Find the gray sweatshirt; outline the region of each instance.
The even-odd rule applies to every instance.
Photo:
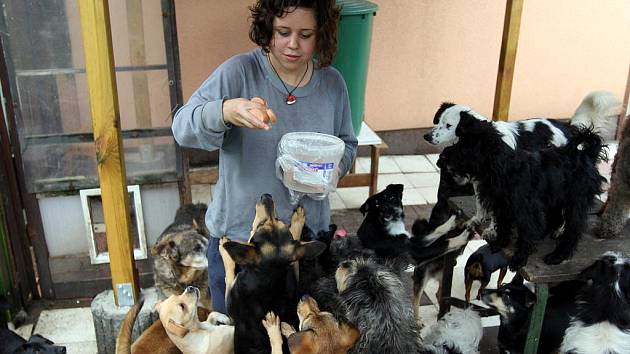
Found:
[[[213,237],[227,236],[234,240],[247,241],[255,214],[255,203],[264,192],[273,196],[280,219],[288,223],[295,206],[290,204],[288,190],[276,176],[275,167],[278,143],[284,134],[290,132],[317,132],[337,136],[345,142],[345,152],[340,164],[342,175],[346,174],[356,154],[357,141],[352,128],[349,100],[346,85],[340,73],[332,67],[316,68],[308,84],[295,90],[292,94],[298,98],[294,105],[286,105],[287,93],[280,80],[273,71],[262,49],[256,49],[251,52],[235,56],[220,65],[192,96],[186,104],[177,111],[172,126],[174,137],[181,146],[204,149],[210,151],[219,149],[219,178],[206,215],[207,227]],[[222,106],[223,100],[242,97],[248,99],[256,96],[263,98],[279,119],[270,131],[226,126],[223,119]],[[330,208],[328,199],[317,201],[305,196],[300,202],[306,210],[306,224],[315,232],[328,229],[330,221]]]

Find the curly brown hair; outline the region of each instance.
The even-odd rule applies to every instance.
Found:
[[[298,7],[311,9],[314,11],[317,25],[316,36],[316,52],[319,56],[318,60],[321,67],[325,67],[331,64],[337,48],[337,26],[340,13],[339,7],[335,4],[335,0],[258,0],[254,5],[249,8],[251,12],[251,24],[249,34],[250,39],[259,46],[267,53],[269,53],[269,47],[273,34],[273,22],[275,17],[282,17],[293,10]]]

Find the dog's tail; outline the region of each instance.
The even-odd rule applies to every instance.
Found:
[[[135,320],[143,305],[145,299],[139,299],[136,303],[128,312],[123,320],[121,324],[120,330],[116,342],[116,354],[131,354],[132,334]]]
[[[579,156],[587,156],[592,160],[597,162],[607,160],[606,150],[604,150],[605,144],[603,143],[603,139],[600,135],[596,133],[593,127],[584,127],[580,126],[573,137],[569,139],[566,147],[569,152],[575,152]]]
[[[617,122],[617,117],[621,108],[621,103],[615,95],[606,91],[595,91],[590,93],[584,98],[571,119],[571,125],[578,127],[580,126],[587,127],[593,127],[597,133],[609,139],[614,139],[614,135]]]

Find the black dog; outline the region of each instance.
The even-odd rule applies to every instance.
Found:
[[[404,221],[405,214],[404,214],[402,201],[404,185],[400,184],[390,184],[382,191],[368,198],[360,208],[360,212],[364,215],[364,219],[357,232],[357,234],[364,248],[372,249],[378,257],[392,259],[407,255],[408,251],[409,239],[411,235],[406,229]],[[407,264],[411,263],[411,259],[407,259]]]
[[[523,284],[523,278],[517,274],[511,282],[500,287],[496,290],[484,289],[481,298],[484,303],[496,309],[500,315],[500,324],[498,336],[499,350],[501,354],[514,354],[523,353],[529,326],[529,316],[536,301],[536,295]],[[561,283],[550,289],[550,295],[548,299],[541,331],[538,349],[539,354],[555,353],[562,342],[565,329],[569,326],[570,317],[577,313],[577,307],[575,303],[576,292],[584,283],[572,280],[571,282]]]
[[[482,291],[486,288],[490,281],[492,275],[496,270],[500,270],[496,288],[500,287],[507,272],[509,260],[505,253],[501,251],[493,253],[490,246],[486,244],[482,246],[472,253],[466,262],[464,270],[465,288],[465,299],[468,304],[470,301],[470,292],[474,281],[479,281],[481,284],[476,298],[479,300]]]
[[[630,353],[630,258],[614,252],[607,252],[590,266],[581,272],[580,278],[588,283],[577,296],[577,312],[573,317],[569,327],[565,333],[560,352],[564,354],[613,354]]]
[[[262,320],[268,312],[272,311],[284,321],[295,327],[299,324],[295,310],[298,302],[298,281],[292,264],[300,259],[317,257],[326,248],[324,243],[317,241],[301,243],[297,240],[303,229],[296,230],[297,238],[286,224],[277,218],[272,197],[265,193],[256,206],[256,217],[254,223],[254,232],[249,244],[229,241],[222,241],[221,251],[226,271],[227,312],[236,324],[234,337],[235,353],[268,353],[270,346],[269,336],[262,324]],[[299,206],[294,213],[291,221],[293,225],[304,223],[304,210]],[[233,278],[234,264],[229,263],[232,259],[240,268],[237,277]],[[288,347],[284,342],[283,351],[288,354]]]
[[[597,195],[602,192],[602,184],[605,180],[597,169],[598,162],[606,158],[601,137],[588,128],[578,128],[565,146],[548,148],[532,152],[513,149],[503,141],[504,136],[491,122],[479,120],[468,112],[461,112],[461,118],[457,128],[458,143],[443,152],[448,171],[454,175],[469,177],[476,186],[477,195],[482,206],[491,213],[496,221],[497,240],[489,240],[494,250],[505,247],[509,244],[513,226],[517,234],[516,248],[509,267],[514,270],[526,264],[528,256],[532,253],[535,241],[562,229],[557,246],[553,252],[545,256],[544,261],[548,264],[558,264],[571,256],[586,225],[586,215]]]
[[[404,222],[404,214],[402,202],[403,184],[390,184],[382,191],[368,198],[359,210],[366,216],[357,232],[363,247],[374,251],[376,256],[385,261],[398,272],[405,270],[410,265],[415,266],[413,279],[414,283],[414,310],[417,310],[421,296],[427,281],[431,278],[439,278],[443,267],[443,256],[449,253],[463,250],[471,233],[463,228],[462,219],[452,215],[446,222],[436,228],[431,228],[425,220],[415,220],[411,234],[406,230]]]

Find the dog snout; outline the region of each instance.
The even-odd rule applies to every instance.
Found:
[[[424,137],[424,140],[431,143],[433,139],[432,134],[431,132],[424,134],[423,139]]]
[[[201,295],[200,294],[200,290],[196,287],[192,286],[188,286],[185,290],[185,293],[193,293],[197,296]]]

